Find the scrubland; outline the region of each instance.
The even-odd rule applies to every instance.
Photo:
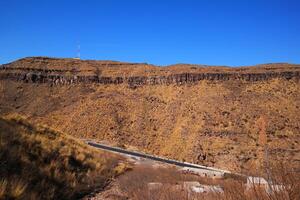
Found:
[[[118,182],[120,189],[125,193],[124,197],[135,200],[203,200],[201,199],[210,200],[296,200],[300,199],[300,173],[299,169],[292,166],[288,163],[277,163],[270,162],[263,170],[252,172],[255,176],[263,176],[267,180],[269,180],[267,185],[265,185],[261,182],[257,184],[251,183],[247,183],[247,178],[228,178],[214,179],[205,177],[201,177],[187,174],[182,174],[174,169],[166,168],[159,168],[139,167],[119,177]],[[212,192],[196,193],[189,188],[187,188],[185,183],[196,181],[203,185],[214,186],[219,186],[225,191],[221,193],[216,190],[212,190]]]

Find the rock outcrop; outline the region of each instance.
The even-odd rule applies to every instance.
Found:
[[[27,83],[47,83],[53,85],[64,85],[82,83],[112,84],[127,84],[131,87],[136,87],[146,85],[150,85],[175,84],[179,85],[184,84],[193,84],[203,80],[214,81],[243,80],[241,81],[264,81],[277,78],[288,80],[292,79],[299,80],[300,76],[300,71],[285,71],[275,72],[253,73],[228,72],[226,73],[185,73],[173,74],[161,76],[157,75],[153,76],[152,75],[146,76],[122,76],[113,77],[97,75],[77,75],[79,71],[65,70],[59,70],[23,68],[10,68],[8,66],[1,69],[0,74],[0,79],[5,80],[5,79],[17,81],[23,81]]]

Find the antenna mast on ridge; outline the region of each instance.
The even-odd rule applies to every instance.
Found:
[[[75,58],[72,59],[76,59],[80,60],[80,43],[78,43],[77,48],[77,54]]]
[[[80,59],[80,44],[78,44],[77,49],[77,57],[75,58]]]

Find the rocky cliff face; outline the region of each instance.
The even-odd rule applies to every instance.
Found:
[[[159,67],[142,63],[126,63],[107,61],[82,61],[71,59],[54,59],[40,57],[36,58],[27,58],[2,66],[0,70],[0,115],[16,113],[24,115],[37,122],[42,123],[80,138],[89,138],[97,140],[103,140],[130,148],[133,147],[150,153],[211,166],[220,167],[239,171],[258,164],[264,160],[264,153],[267,146],[269,157],[294,161],[300,160],[300,99],[299,66],[287,64],[268,64],[251,67],[234,68],[222,67],[208,67],[192,65],[179,65]]]
[[[186,72],[183,73],[184,67],[178,74],[178,71],[166,68],[164,71],[170,72],[165,75],[151,75],[156,73],[151,72],[146,75],[142,70],[139,74],[132,76],[124,74],[123,76],[109,76],[101,75],[100,69],[101,67],[108,71],[108,65],[112,65],[116,69],[116,63],[109,63],[103,67],[103,63],[98,63],[95,61],[93,68],[85,71],[91,72],[86,74],[80,73],[85,70],[81,68],[69,69],[63,66],[64,67],[54,69],[48,66],[51,59],[46,63],[42,63],[35,67],[31,67],[34,63],[34,57],[31,61],[24,64],[22,60],[15,63],[4,65],[0,70],[0,79],[5,80],[23,81],[27,83],[47,83],[53,85],[64,85],[80,83],[114,84],[127,84],[131,87],[134,87],[146,85],[158,85],[167,84],[165,85],[174,84],[178,85],[187,84],[194,84],[202,80],[215,81],[241,80],[244,81],[265,81],[276,78],[288,80],[292,79],[299,80],[300,78],[300,70],[296,67],[291,67],[287,68],[279,66],[270,69],[253,71],[242,68],[231,69],[231,71],[219,72],[221,70],[207,70],[203,72],[192,71],[188,68],[185,68]],[[139,64],[117,63],[120,68],[115,70],[122,71],[122,65],[127,66],[139,66]],[[72,60],[68,62],[68,65],[72,65]]]

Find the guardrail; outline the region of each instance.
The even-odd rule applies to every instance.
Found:
[[[94,147],[116,152],[130,155],[140,157],[157,161],[175,165],[181,167],[185,167],[197,169],[212,171],[224,174],[227,173],[231,173],[230,171],[209,167],[204,166],[186,162],[182,162],[175,160],[147,154],[133,151],[131,151],[117,147],[114,147],[106,145],[93,142],[89,141],[86,141],[87,144]]]

